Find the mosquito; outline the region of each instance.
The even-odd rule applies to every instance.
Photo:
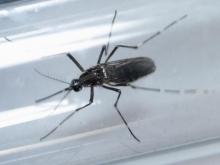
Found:
[[[53,133],[63,124],[69,119],[76,113],[91,105],[94,99],[94,87],[99,86],[103,88],[117,93],[118,94],[115,102],[114,107],[123,122],[127,128],[131,135],[137,142],[141,142],[139,138],[134,134],[118,107],[118,103],[122,92],[118,87],[126,86],[135,89],[139,89],[151,91],[160,92],[160,89],[156,88],[146,88],[137,86],[130,84],[138,79],[153,73],[156,69],[156,65],[152,59],[148,57],[141,57],[129,58],[113,61],[109,61],[119,48],[128,49],[137,49],[165,31],[174,25],[181,21],[187,17],[187,15],[185,15],[172,22],[143,41],[135,45],[125,45],[121,44],[117,45],[108,53],[110,40],[112,33],[113,26],[116,19],[117,14],[117,10],[115,10],[111,25],[111,29],[109,34],[107,44],[103,45],[100,52],[96,65],[85,70],[82,65],[69,53],[65,54],[77,67],[82,73],[77,79],[73,79],[70,83],[63,81],[35,70],[37,72],[41,75],[47,78],[63,83],[68,84],[68,87],[55,93],[43,98],[36,100],[36,104],[37,103],[44,101],[58,94],[65,93],[63,97],[60,101],[58,105],[68,96],[71,91],[79,92],[85,87],[90,88],[90,95],[89,102],[85,105],[76,109],[68,115],[53,129],[44,136],[39,139],[42,140],[46,138]],[[166,92],[171,92],[175,93],[179,90],[170,90]],[[103,60],[103,55],[106,55],[105,60]]]

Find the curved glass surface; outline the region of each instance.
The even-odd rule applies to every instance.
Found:
[[[95,0],[91,1],[81,0],[54,0],[52,1],[23,1],[15,5],[11,4],[0,6],[0,52],[1,56],[0,67],[0,164],[81,164],[101,164],[145,154],[154,153],[171,148],[213,139],[218,139],[220,135],[219,128],[220,117],[219,112],[219,83],[220,79],[219,64],[220,38],[218,34],[220,23],[219,1],[197,0],[176,1],[172,0],[160,0],[156,1],[142,0],[131,1],[127,0],[120,1],[114,0],[109,1]],[[39,75],[35,70],[64,81],[71,82],[71,80],[80,76],[81,72],[66,55],[67,51],[71,53],[85,69],[96,65],[102,45],[107,44],[115,9],[117,13],[110,40],[109,52],[118,44],[133,45],[141,44],[140,48],[136,50],[123,48],[118,49],[111,60],[116,60],[141,56],[152,58],[157,68],[155,72],[133,83],[144,87],[161,89],[158,92],[152,91],[137,90],[127,87],[119,87],[122,92],[118,107],[134,133],[141,141],[140,143],[134,140],[125,126],[114,107],[118,94],[97,86],[94,91],[94,101],[92,105],[75,114],[52,134],[41,142],[40,139],[55,127],[69,114],[79,107],[89,103],[90,90],[85,88],[80,92],[71,92],[63,101],[58,108],[54,109],[59,103],[63,95],[59,95],[37,105],[34,101],[66,87],[67,84],[54,81]],[[159,30],[165,31],[142,46],[141,43]],[[166,30],[167,25],[187,14],[185,19]]]

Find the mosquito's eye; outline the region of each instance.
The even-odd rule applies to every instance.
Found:
[[[74,79],[75,80],[72,80],[71,84],[74,86],[79,84],[79,81]]]
[[[82,88],[82,86],[78,85],[76,87],[75,85],[73,89],[75,89],[73,90],[77,92],[81,90]]]

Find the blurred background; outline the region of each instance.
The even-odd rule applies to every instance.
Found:
[[[220,144],[220,113],[219,109],[220,85],[219,54],[220,30],[220,2],[216,0],[153,0],[123,0],[119,1],[85,0],[0,0],[0,136],[0,165],[59,164],[147,164],[219,164]],[[44,78],[33,70],[37,69],[46,74],[68,82],[79,77],[81,73],[77,67],[67,58],[66,53],[70,52],[80,63],[85,69],[95,65],[102,46],[108,42],[108,36],[115,10],[117,10],[118,14],[112,30],[112,37],[110,41],[110,51],[118,44],[136,45],[175,20],[187,14],[189,16],[137,50],[119,49],[111,60],[143,56],[153,59],[157,68],[154,73],[133,83],[133,84],[153,88],[160,88],[161,92],[135,90],[128,87],[121,87],[122,94],[118,107],[141,143],[136,142],[132,137],[118,115],[113,106],[118,94],[99,87],[95,88],[95,98],[93,104],[72,117],[53,134],[41,142],[40,137],[45,135],[58,124],[66,116],[77,108],[88,103],[89,99],[89,89],[85,89],[78,93],[72,92],[62,103],[58,109],[53,109],[64,95],[60,95],[36,105],[35,100],[39,99],[59,90],[64,89],[67,85]],[[179,94],[165,92],[165,89],[181,90]],[[196,91],[187,94],[182,91],[192,89]]]

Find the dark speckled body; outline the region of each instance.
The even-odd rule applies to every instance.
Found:
[[[134,81],[145,76],[146,76],[155,71],[156,67],[152,59],[151,59],[147,57],[138,57],[134,58],[131,58],[114,61],[109,62],[107,63],[103,63],[88,69],[80,76],[79,80],[83,86],[100,85],[105,84],[118,85],[118,86],[122,85],[122,86]]]

